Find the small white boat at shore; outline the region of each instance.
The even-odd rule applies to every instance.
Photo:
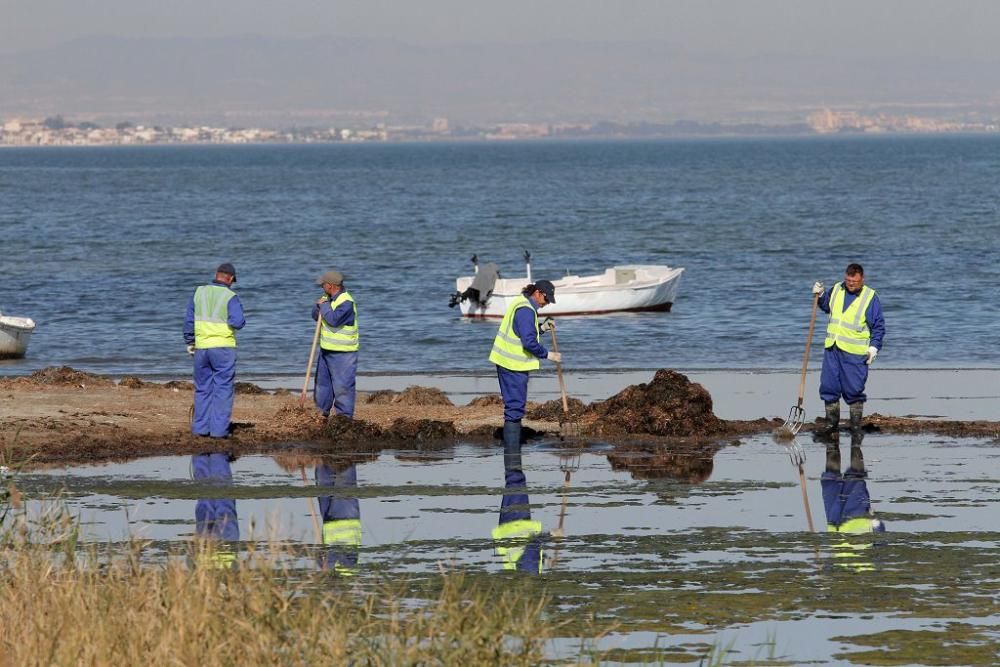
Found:
[[[25,355],[30,338],[36,323],[30,318],[7,316],[0,313],[0,359],[19,358]]]
[[[607,313],[653,311],[669,312],[676,297],[684,268],[662,265],[619,265],[606,269],[603,273],[585,276],[570,275],[554,280],[556,303],[545,306],[538,312],[546,316],[594,315]],[[530,254],[526,252],[527,278],[500,278],[496,265],[492,263],[480,267],[474,255],[475,275],[461,277],[456,280],[456,292],[451,296],[450,306],[459,305],[463,316],[473,318],[502,318],[510,302],[519,295],[524,287],[531,282]]]

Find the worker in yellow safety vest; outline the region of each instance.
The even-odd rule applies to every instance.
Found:
[[[232,263],[223,263],[217,267],[214,282],[197,288],[188,304],[184,328],[184,335],[188,353],[194,356],[194,379],[195,391],[194,408],[191,430],[195,435],[216,438],[227,438],[231,432],[231,418],[234,396],[236,361],[236,332],[245,326],[245,318],[240,300],[231,287],[236,281],[236,271]]]
[[[848,404],[850,412],[850,427],[852,439],[860,439],[864,403],[867,398],[865,391],[869,368],[882,348],[885,329],[882,307],[876,291],[865,285],[864,270],[860,264],[852,263],[846,267],[844,280],[825,290],[822,282],[814,283],[812,291],[818,299],[818,307],[830,315],[827,329],[819,392],[825,405],[826,427],[816,435],[829,440],[838,434],[841,397]]]
[[[555,302],[555,287],[550,281],[540,280],[523,288],[522,294],[511,301],[501,322],[495,338],[489,360],[496,365],[499,385],[504,404],[504,421],[503,436],[505,447],[521,443],[521,422],[525,413],[529,377],[529,373],[540,368],[539,359],[548,359],[557,363],[561,360],[559,353],[547,350],[540,342],[538,310]]]
[[[329,416],[332,409],[337,414],[353,418],[355,406],[359,340],[358,317],[357,307],[353,297],[344,288],[344,278],[341,272],[331,269],[317,279],[316,284],[322,287],[325,294],[317,300],[312,313],[313,321],[322,318],[320,333],[320,347],[315,376],[314,401],[324,416]]]

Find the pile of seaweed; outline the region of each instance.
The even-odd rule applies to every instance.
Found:
[[[669,437],[714,435],[725,434],[728,430],[726,423],[714,415],[711,394],[701,385],[690,381],[685,375],[672,370],[659,369],[651,382],[632,385],[606,400],[589,405],[584,415],[588,425],[588,431],[594,435],[617,436],[640,434]]]
[[[365,403],[380,405],[391,404],[405,406],[427,406],[436,405],[453,406],[452,402],[442,390],[430,387],[411,386],[400,392],[389,390],[377,390],[368,395]]]
[[[76,387],[85,388],[89,386],[104,387],[114,385],[110,377],[77,370],[67,366],[47,367],[37,371],[28,376],[0,380],[0,386],[14,387],[18,386],[59,387]]]

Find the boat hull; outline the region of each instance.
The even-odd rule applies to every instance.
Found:
[[[0,317],[0,359],[21,358],[25,356],[29,342],[35,326],[33,321],[27,318]]]
[[[630,312],[669,312],[676,298],[683,269],[653,266],[626,266],[609,268],[605,273],[594,276],[572,276],[555,281],[556,303],[545,306],[539,310],[539,315],[556,317],[597,315]],[[485,305],[466,300],[460,304],[463,317],[471,318],[502,318],[513,299],[520,295],[520,291],[527,283],[526,279],[499,280]],[[459,292],[471,285],[472,277],[463,277],[456,282]],[[621,279],[627,275],[632,279]]]

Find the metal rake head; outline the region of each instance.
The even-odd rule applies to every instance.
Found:
[[[805,422],[805,412],[801,405],[796,405],[791,408],[787,419],[780,428],[782,430],[786,430],[794,436],[801,430]]]

